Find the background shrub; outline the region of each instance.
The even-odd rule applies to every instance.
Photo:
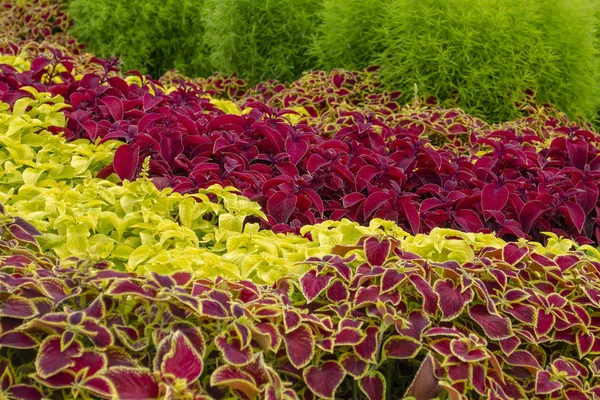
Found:
[[[359,70],[371,65],[378,54],[383,50],[379,29],[385,17],[385,5],[389,1],[381,0],[325,0],[319,14],[321,21],[315,41],[311,51],[317,58],[319,67],[328,70],[336,68],[342,68],[350,70]]]
[[[395,0],[387,5],[380,39],[385,50],[378,59],[383,68],[382,75],[387,85],[411,95],[409,89],[416,82],[422,93],[436,95],[446,104],[457,104],[475,115],[484,116],[493,121],[510,119],[518,113],[513,103],[521,98],[522,89],[529,88],[535,89],[541,101],[553,103],[571,116],[594,117],[598,104],[598,53],[595,32],[596,19],[592,0],[533,0],[529,1],[511,0],[425,0],[417,2],[409,0]]]
[[[210,73],[205,52],[203,50],[203,28],[201,15],[204,2],[200,0],[110,0],[103,1],[85,0],[71,0],[69,4],[69,12],[75,23],[74,32],[78,39],[85,43],[90,51],[101,57],[120,56],[124,62],[126,69],[136,69],[157,77],[166,71],[174,67],[189,75],[204,75]]]
[[[307,54],[311,43],[311,35],[315,32],[317,24],[316,14],[322,6],[321,0],[269,0],[262,2],[251,0],[206,0],[205,19],[206,32],[204,40],[210,51],[210,60],[216,70],[226,73],[236,72],[253,82],[270,79],[292,80],[300,76],[303,71],[313,68],[316,60]]]

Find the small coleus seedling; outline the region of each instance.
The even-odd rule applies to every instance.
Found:
[[[0,263],[0,368],[4,368],[0,388],[8,398],[66,398],[191,399],[282,399],[355,398],[378,400],[393,398],[429,399],[443,396],[454,399],[482,398],[513,399],[595,398],[600,392],[596,354],[600,353],[597,331],[600,263],[579,252],[561,252],[554,249],[511,243],[502,248],[483,247],[470,262],[430,262],[401,248],[400,242],[381,235],[362,237],[358,246],[334,248],[331,255],[306,260],[309,270],[300,277],[283,277],[273,285],[258,285],[248,281],[194,279],[190,273],[140,275],[112,270],[109,263],[96,263],[72,258],[60,261],[39,251],[35,239],[39,232],[23,220],[4,214],[1,219]]]

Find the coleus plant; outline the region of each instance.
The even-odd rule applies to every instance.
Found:
[[[131,180],[140,173],[142,161],[150,156],[150,174],[158,188],[171,187],[177,192],[186,193],[217,184],[234,186],[265,209],[269,220],[262,225],[278,232],[298,232],[301,226],[344,217],[363,223],[375,218],[391,219],[413,233],[426,232],[437,226],[476,232],[496,232],[504,238],[524,237],[542,240],[541,232],[548,231],[573,238],[582,244],[597,241],[596,207],[598,191],[596,134],[573,125],[546,125],[543,139],[517,125],[520,130],[485,130],[476,121],[466,122],[465,143],[437,148],[429,144],[427,124],[398,124],[392,127],[379,119],[359,112],[350,112],[344,126],[331,137],[304,123],[291,124],[286,117],[291,111],[271,108],[256,102],[246,104],[252,109],[244,115],[224,114],[196,87],[185,84],[168,93],[155,83],[139,77],[140,86],[110,74],[117,68],[111,63],[98,61],[104,69],[104,74],[88,74],[78,81],[67,71],[57,72],[58,58],[54,61],[38,61],[29,73],[8,72],[5,78],[7,103],[27,93],[17,90],[26,82],[46,76],[47,83],[33,83],[36,87],[64,97],[73,107],[66,112],[68,120],[65,136],[72,139],[81,137],[96,141],[118,140],[127,142],[116,151],[114,162],[100,173],[99,177],[107,177],[114,172],[122,179]],[[445,120],[459,119],[462,114],[449,112],[443,115]],[[448,132],[460,135],[462,131],[447,127]],[[544,146],[534,146],[541,140],[547,140]],[[61,83],[51,81],[59,76]]]
[[[6,397],[19,399],[66,398],[191,399],[288,399],[349,398],[379,400],[394,398],[430,399],[441,398],[552,399],[556,398],[591,399],[600,397],[598,377],[600,342],[596,340],[600,263],[585,254],[511,243],[501,248],[481,248],[470,262],[430,262],[401,248],[398,241],[383,234],[363,237],[357,246],[336,246],[329,256],[305,260],[310,269],[300,277],[283,277],[270,286],[245,281],[194,279],[190,273],[145,276],[111,270],[109,263],[70,258],[62,261],[40,252],[36,238],[40,233],[24,220],[1,214],[0,267],[0,366],[3,370],[0,388]]]

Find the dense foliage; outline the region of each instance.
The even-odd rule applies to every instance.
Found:
[[[157,77],[169,69],[176,67],[186,74],[198,76],[207,74],[211,71],[203,45],[204,25],[201,18],[204,2],[200,0],[159,0],[155,1],[139,0],[109,0],[105,1],[73,0],[69,3],[69,14],[77,23],[72,32],[84,43],[90,51],[102,57],[120,56],[128,69],[136,69]]]
[[[600,351],[596,338],[600,264],[577,253],[565,253],[557,241],[553,249],[512,244],[499,249],[487,247],[478,250],[474,259],[461,265],[455,261],[432,263],[402,249],[392,237],[364,236],[358,246],[337,246],[335,255],[305,260],[310,269],[299,278],[282,278],[270,287],[244,281],[194,279],[190,273],[145,276],[111,270],[109,263],[70,259],[61,261],[39,252],[35,238],[40,233],[22,219],[3,215],[0,241],[1,343],[2,392],[13,398],[38,399],[56,396],[135,399],[197,399],[254,398],[303,399],[343,397],[376,400],[412,396],[418,399],[433,398],[444,391],[457,400],[480,396],[497,399],[579,397],[600,392],[597,382],[598,358],[591,358],[589,364],[577,360]]]
[[[206,32],[204,40],[209,49],[211,63],[216,71],[227,73],[237,72],[241,76],[255,82],[275,78],[288,81],[297,78],[302,72],[311,68],[314,64],[314,59],[307,54],[315,28],[316,12],[321,6],[321,0],[271,0],[260,2],[249,0],[206,0],[205,17]]]
[[[521,99],[523,89],[534,89],[540,101],[553,103],[571,116],[594,117],[598,107],[598,44],[595,34],[596,20],[592,11],[593,1],[574,1],[564,0],[542,1],[495,0],[484,2],[477,1],[429,0],[417,2],[398,0],[389,3],[389,7],[382,10],[386,16],[379,39],[385,49],[379,59],[386,84],[403,88],[416,83],[424,93],[435,95],[449,105],[456,104],[470,112],[494,121],[509,120],[517,114],[513,103]]]

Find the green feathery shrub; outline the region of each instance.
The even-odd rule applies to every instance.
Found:
[[[534,88],[540,101],[552,103],[572,117],[579,116],[592,120],[598,110],[598,57],[595,6],[592,0],[394,0],[382,11],[385,17],[381,30],[381,45],[385,50],[378,59],[383,68],[382,74],[386,85],[405,92],[411,97],[410,89],[416,83],[423,95],[435,95],[447,105],[457,105],[476,115],[495,121],[510,119],[518,113],[514,103],[520,99],[523,89]]]
[[[205,15],[205,42],[210,50],[210,61],[216,70],[226,73],[236,72],[253,83],[269,79],[288,81],[299,77],[303,71],[313,68],[316,60],[307,54],[312,38],[318,24],[317,13],[322,6],[321,0],[267,0],[263,1],[247,0],[206,0]]]
[[[136,69],[149,74],[157,78],[169,69],[176,68],[186,75],[206,75],[211,72],[203,45],[204,30],[201,17],[204,0],[69,0],[69,14],[75,21],[74,34],[92,52],[101,57],[120,56],[124,63],[125,69]]]
[[[319,67],[329,70],[336,68],[343,68],[349,70],[359,70],[373,64],[374,60],[383,50],[379,29],[385,17],[385,6],[390,0],[324,0],[323,7],[319,13],[321,21],[311,52],[317,59]]]

